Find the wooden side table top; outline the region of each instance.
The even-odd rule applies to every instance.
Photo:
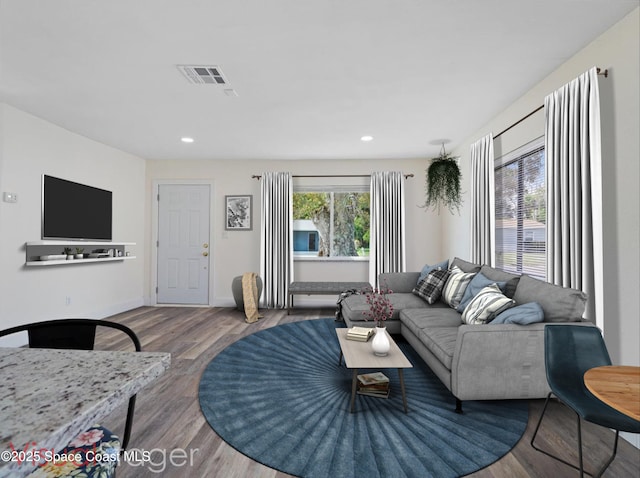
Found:
[[[588,370],[584,375],[584,383],[588,390],[605,403],[624,414],[637,420],[640,420],[640,367],[632,366],[602,366]]]

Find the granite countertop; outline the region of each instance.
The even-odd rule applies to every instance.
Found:
[[[30,443],[32,448],[60,450],[79,432],[91,426],[121,405],[125,404],[130,397],[164,373],[170,365],[171,357],[170,353],[152,352],[84,351],[74,350],[15,348],[0,348],[0,452],[13,449],[22,450]],[[23,476],[29,472],[28,467],[16,467],[0,459],[0,476]]]

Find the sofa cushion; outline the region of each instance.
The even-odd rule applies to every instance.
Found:
[[[544,313],[541,306],[536,302],[531,302],[529,303],[515,306],[502,312],[493,319],[489,324],[513,324],[526,325],[541,322],[544,320]]]
[[[341,311],[343,316],[348,318],[351,322],[367,321],[364,312],[369,310],[369,306],[366,301],[366,297],[363,293],[362,295],[352,295],[341,302]],[[392,317],[386,320],[399,320],[400,311],[406,308],[424,308],[425,304],[423,299],[411,293],[394,293],[386,295],[393,306],[394,310]]]
[[[482,265],[472,263],[461,259],[456,256],[451,263],[451,269],[455,266],[459,267],[462,271],[467,273],[472,272],[476,273],[480,271]]]
[[[421,330],[418,337],[421,341],[438,359],[448,370],[451,370],[458,332],[458,326],[454,327],[442,327],[428,328]]]
[[[436,270],[433,270],[421,281],[417,285],[413,290],[413,293],[427,301],[430,304],[434,304],[440,297],[445,284],[450,274],[450,271],[445,269],[440,269]]]
[[[442,291],[442,301],[454,309],[458,307],[463,297],[465,290],[475,275],[477,273],[465,273],[458,266],[454,266],[450,269],[451,273]]]
[[[539,303],[544,312],[544,322],[552,322],[581,321],[586,305],[587,295],[582,291],[570,288],[566,288],[535,279],[527,275],[523,275],[520,280],[517,287],[513,298],[519,304],[523,304],[535,301]]]
[[[423,307],[419,309],[407,309],[400,312],[400,321],[417,335],[417,331],[424,328],[441,327],[448,327],[459,326],[462,324],[461,319],[461,314],[439,302],[436,306],[427,307]],[[442,304],[441,307],[437,307],[438,304]]]
[[[518,282],[520,278],[520,275],[509,273],[492,267],[487,265],[483,265],[480,271],[484,276],[491,280],[498,282],[506,282],[506,285],[503,289],[505,295],[510,298],[513,298]]]
[[[421,309],[413,309],[401,311],[400,318],[403,326],[407,327],[442,363],[449,370],[451,369],[453,356],[455,348],[458,329],[461,324],[460,314],[453,309],[448,307],[442,308],[424,307]]]
[[[505,296],[501,291],[497,285],[493,284],[484,288],[472,299],[462,313],[462,319],[464,323],[471,324],[484,324],[491,321],[492,319],[505,310],[515,305],[515,301]]]
[[[433,265],[428,264],[423,267],[420,273],[417,283],[420,283],[431,271],[436,270],[445,270],[449,268],[449,259]]]
[[[458,312],[462,313],[471,300],[484,288],[495,283],[503,291],[507,283],[489,279],[481,273],[477,273],[472,279],[466,289],[459,305],[457,308]]]

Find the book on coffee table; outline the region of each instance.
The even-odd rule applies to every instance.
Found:
[[[366,342],[371,337],[375,334],[375,330],[372,328],[354,326],[349,329],[347,333],[347,339]]]

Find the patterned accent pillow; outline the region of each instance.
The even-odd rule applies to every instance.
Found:
[[[434,304],[440,297],[445,284],[450,273],[450,271],[446,269],[432,270],[423,280],[419,282],[412,292],[425,300],[430,304]]]
[[[446,283],[442,292],[442,300],[451,307],[455,309],[459,306],[468,285],[476,274],[477,273],[465,273],[458,266],[453,266],[450,270],[451,273]]]
[[[419,278],[417,282],[419,284],[423,280],[424,280],[429,273],[434,270],[448,269],[449,265],[449,261],[447,258],[446,260],[436,264],[432,265],[426,264],[422,269]]]
[[[499,314],[515,305],[515,301],[505,296],[497,285],[493,285],[483,288],[469,303],[462,313],[462,322],[468,324],[485,324],[489,322]]]

